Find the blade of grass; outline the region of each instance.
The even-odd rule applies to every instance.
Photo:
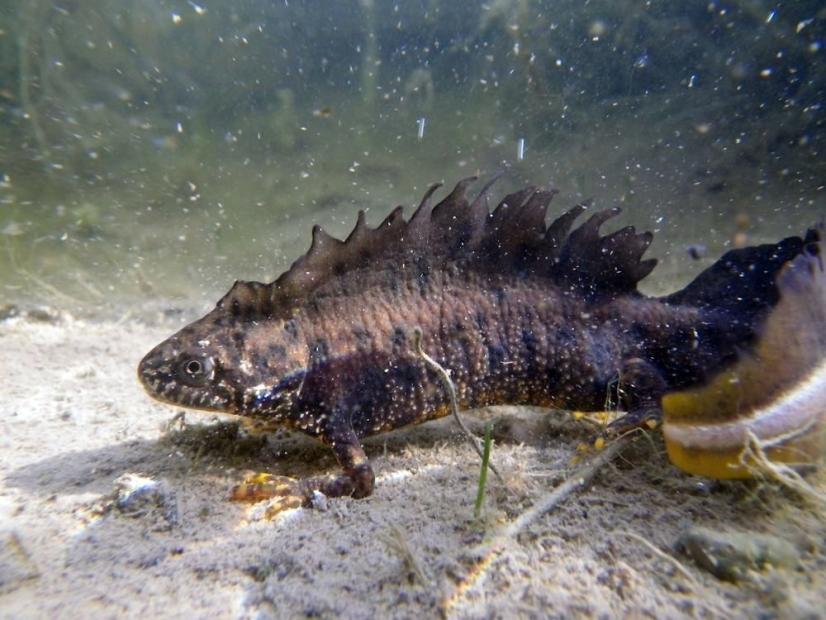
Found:
[[[474,517],[477,521],[480,518],[485,495],[486,482],[491,450],[493,441],[492,436],[493,423],[489,421],[485,424],[484,446],[478,485],[477,495],[474,510]]]

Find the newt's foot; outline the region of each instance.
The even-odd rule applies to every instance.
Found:
[[[372,493],[375,477],[370,465],[365,462],[338,476],[327,476],[298,479],[264,473],[254,473],[247,476],[243,482],[232,489],[231,500],[236,501],[255,502],[271,500],[266,512],[267,519],[273,517],[283,510],[300,507],[312,507],[318,503],[318,493],[330,498],[350,496],[357,499],[365,497]]]
[[[661,423],[663,415],[662,409],[658,407],[636,409],[629,412],[613,422],[608,427],[609,433],[613,435],[620,435],[635,429],[652,430],[658,427]]]

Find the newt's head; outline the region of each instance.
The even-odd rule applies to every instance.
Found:
[[[205,324],[210,315],[207,316],[181,330],[152,349],[141,361],[138,368],[138,377],[149,394],[160,400],[181,406],[230,412],[238,390],[237,382],[231,380],[226,371],[234,366],[229,357],[237,357],[236,353],[224,349],[206,333]]]
[[[182,329],[152,349],[139,364],[137,376],[149,394],[162,401],[186,407],[248,415],[264,413],[273,416],[290,401],[290,396],[303,377],[299,371],[301,364],[295,352],[300,350],[294,330],[284,329],[284,321],[275,319],[251,302],[250,295],[263,286],[256,283],[238,282],[210,313]]]

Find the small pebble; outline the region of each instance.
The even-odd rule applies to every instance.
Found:
[[[20,315],[20,310],[18,306],[14,304],[4,304],[0,306],[0,321],[4,321],[18,316]]]
[[[328,510],[329,506],[328,500],[327,496],[323,493],[317,490],[313,492],[311,500],[313,508],[323,512]]]
[[[39,306],[31,309],[26,312],[26,316],[30,321],[37,322],[54,324],[60,322],[61,316],[59,312],[47,306]]]
[[[169,526],[178,524],[178,506],[174,493],[170,490],[165,482],[155,480],[127,472],[115,480],[115,497],[113,505],[119,512],[130,517],[142,517],[160,512],[160,514]]]
[[[701,527],[691,527],[677,540],[677,547],[700,567],[722,580],[737,582],[747,577],[749,572],[762,570],[769,567],[789,569],[798,567],[800,559],[800,553],[794,545],[778,537],[746,531],[740,532],[724,532]]]

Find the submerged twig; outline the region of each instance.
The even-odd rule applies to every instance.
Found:
[[[516,537],[542,516],[557,507],[573,493],[583,487],[606,465],[616,458],[620,452],[645,434],[634,430],[619,437],[578,469],[561,484],[548,494],[539,498],[535,504],[493,537],[476,547],[472,552],[473,557],[478,558],[474,570],[470,571],[472,579],[459,583],[450,595],[444,599],[444,605],[449,608],[472,586],[474,581],[482,573],[482,569],[490,565],[503,550],[508,542]]]
[[[481,440],[472,433],[460,416],[456,391],[455,386],[446,369],[424,351],[422,345],[422,337],[423,333],[420,327],[416,326],[413,331],[415,351],[425,362],[429,366],[436,372],[444,388],[448,395],[451,411],[459,426],[474,448],[480,458],[484,461],[485,457]],[[501,482],[503,482],[503,478],[491,462],[487,464]]]
[[[39,112],[32,99],[32,91],[35,80],[32,74],[32,58],[37,52],[33,50],[31,40],[34,28],[43,28],[42,14],[49,5],[37,1],[33,1],[24,6],[26,7],[20,20],[21,24],[18,36],[18,45],[19,97],[22,108],[26,114],[41,155],[44,159],[48,157],[50,151],[45,133],[40,122]],[[42,74],[38,86],[42,89]]]
[[[658,557],[670,563],[696,588],[700,585],[695,578],[687,568],[676,558],[670,555],[642,536],[631,531],[625,530],[616,530],[615,533],[629,537],[641,543]]]
[[[621,436],[609,444],[552,491],[540,499],[528,510],[521,515],[504,529],[494,540],[512,538],[516,536],[523,531],[540,517],[560,504],[570,495],[586,485],[598,472],[602,467],[609,463],[626,447],[641,437],[644,433],[632,432]]]
[[[826,505],[826,496],[816,490],[796,471],[791,467],[780,462],[773,461],[765,451],[771,446],[759,438],[750,430],[746,430],[747,442],[739,456],[740,463],[749,470],[776,481],[785,487],[792,490],[805,499],[816,504]]]
[[[422,586],[427,587],[430,583],[428,578],[410,545],[407,536],[402,529],[395,525],[391,525],[388,532],[379,534],[379,538],[389,550],[398,556],[402,562],[408,575],[417,581]]]
[[[38,276],[22,268],[17,268],[18,273],[26,279],[38,286],[51,295],[66,302],[81,305],[83,303],[80,299],[62,291]]]

